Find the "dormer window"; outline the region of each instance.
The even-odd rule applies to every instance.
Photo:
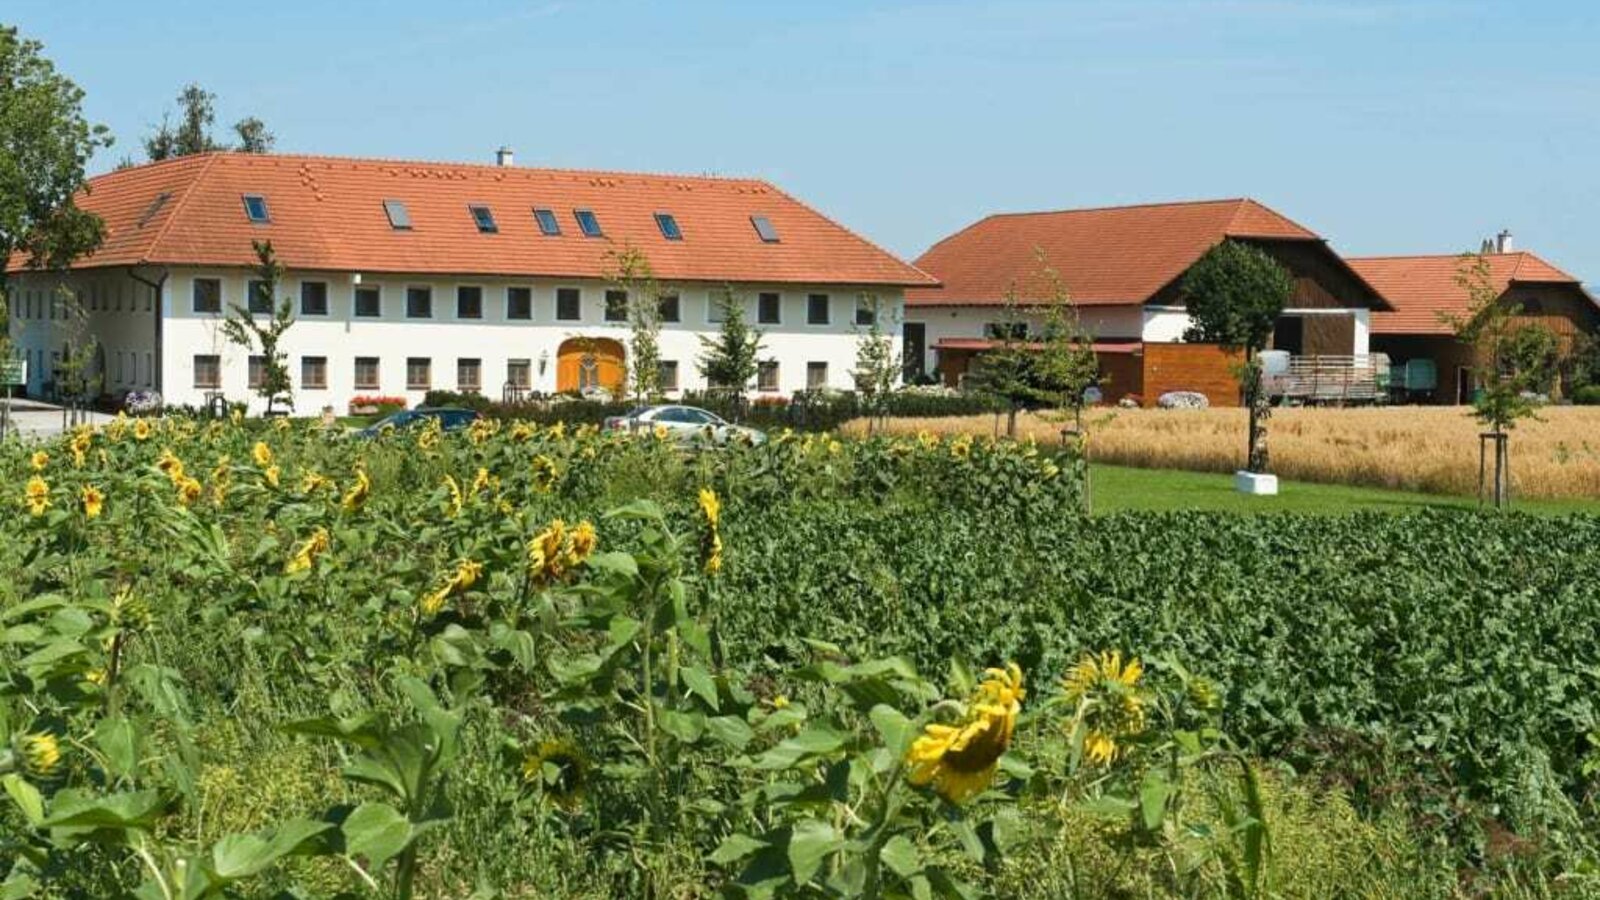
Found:
[[[680,241],[684,238],[673,214],[663,212],[656,212],[654,217],[663,237],[670,241]]]
[[[755,215],[749,218],[761,241],[768,243],[779,243],[778,233],[768,218],[761,215]]]
[[[242,197],[248,220],[258,224],[270,222],[270,217],[267,202],[263,196],[247,194]]]
[[[408,210],[403,201],[395,199],[384,199],[383,206],[389,223],[394,230],[410,230],[412,226]]]
[[[553,210],[546,208],[535,208],[533,212],[539,228],[542,234],[548,236],[559,236],[561,232],[558,219]]]
[[[470,210],[479,233],[497,233],[498,229],[489,206],[483,205],[469,205]]]
[[[586,209],[578,209],[573,212],[584,236],[594,238],[604,236],[594,212]]]

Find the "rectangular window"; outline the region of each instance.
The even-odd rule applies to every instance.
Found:
[[[531,365],[528,359],[509,359],[507,362],[506,379],[508,386],[513,388],[524,389],[531,387]]]
[[[497,233],[498,229],[491,210],[487,205],[470,205],[469,208],[479,233]]]
[[[220,356],[212,354],[208,355],[200,354],[193,357],[194,380],[193,387],[204,389],[216,389],[221,387]]]
[[[482,288],[477,286],[459,286],[457,292],[457,305],[456,318],[461,319],[482,319]]]
[[[249,313],[271,315],[274,311],[274,299],[269,295],[266,281],[252,279],[247,282],[247,301]]]
[[[458,358],[457,365],[456,384],[458,392],[479,392],[481,388],[481,359],[475,358]]]
[[[557,288],[556,318],[560,321],[581,321],[581,298],[579,290],[575,288]]]
[[[677,361],[669,360],[663,360],[658,362],[658,388],[663,391],[675,391],[679,389],[679,367]]]
[[[713,291],[708,293],[707,302],[707,322],[711,324],[720,324],[726,320],[727,308],[734,300],[730,292],[726,291]]]
[[[327,358],[322,356],[301,356],[301,388],[319,390],[327,388]]]
[[[605,296],[604,320],[608,322],[617,322],[628,321],[628,296],[626,291],[616,290],[607,290]]]
[[[661,212],[656,212],[654,217],[660,231],[664,238],[670,241],[681,241],[683,237],[681,230],[672,214]]]
[[[431,358],[409,357],[406,364],[406,381],[408,390],[428,390],[431,386]]]
[[[261,355],[252,355],[248,357],[247,386],[252,390],[261,388],[266,379],[266,357]]]
[[[537,223],[542,234],[548,236],[559,236],[561,232],[558,219],[553,210],[546,208],[534,208],[534,214]]]
[[[824,362],[808,362],[806,384],[808,390],[820,390],[826,388],[828,384],[828,364]]]
[[[412,227],[407,208],[402,201],[394,199],[384,199],[383,206],[388,220],[392,228],[398,230],[408,230]]]
[[[830,323],[830,297],[826,294],[809,294],[807,305],[807,322],[811,325],[826,325]]]
[[[781,324],[781,296],[777,293],[760,293],[758,299],[758,324]]]
[[[776,392],[779,388],[779,365],[774,359],[758,363],[757,384],[757,390],[764,392]]]
[[[325,316],[329,313],[328,300],[328,286],[326,282],[314,281],[303,281],[301,285],[301,315]]]
[[[148,351],[145,355],[145,368],[144,366],[145,375],[144,382],[147,387],[152,384],[153,374],[153,354]],[[137,369],[137,355],[134,356],[135,364],[135,369]]]
[[[219,279],[211,278],[196,278],[193,282],[192,310],[196,313],[221,313],[221,283]]]
[[[877,322],[878,304],[876,298],[863,295],[857,298],[855,313],[855,325],[869,328]]]
[[[263,196],[246,194],[242,196],[247,218],[253,223],[266,223],[270,221],[267,203]]]
[[[382,317],[381,290],[378,286],[361,286],[354,289],[354,317]]]
[[[1024,322],[1006,322],[1002,323],[986,323],[985,328],[985,334],[988,339],[995,340],[1026,340],[1028,336],[1028,324]]]
[[[586,209],[574,210],[574,215],[585,237],[596,238],[604,236],[594,212]]]
[[[751,217],[751,222],[761,240],[768,243],[774,243],[779,242],[779,235],[767,216],[756,215]]]
[[[115,382],[119,384],[123,383],[125,379],[124,364],[124,351],[118,350],[115,355]]]
[[[532,292],[530,287],[507,287],[506,292],[506,319],[511,320],[530,320],[532,316]]]
[[[380,361],[378,357],[356,357],[354,361],[354,387],[359,390],[378,390],[380,385]]]
[[[658,297],[658,312],[660,321],[664,323],[677,323],[681,321],[680,314],[680,298],[675,293]]]
[[[406,314],[408,318],[432,318],[431,287],[408,287],[406,294],[407,299]]]

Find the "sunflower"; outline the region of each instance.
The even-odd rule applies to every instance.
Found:
[[[356,482],[344,495],[341,502],[342,509],[347,512],[355,512],[360,510],[367,500],[371,489],[371,481],[364,468],[358,466],[355,470],[355,478]]]
[[[536,434],[536,428],[528,423],[524,422],[517,422],[512,427],[510,431],[510,437],[513,442],[518,443],[523,443],[531,439]]]
[[[950,443],[950,450],[951,458],[959,460],[964,460],[970,457],[972,444],[972,437],[969,435],[963,435]]]
[[[482,563],[471,560],[462,560],[458,564],[455,572],[440,588],[424,596],[420,603],[420,607],[424,615],[431,616],[437,614],[444,604],[451,596],[459,594],[471,588],[480,578],[483,567]]]
[[[278,488],[280,484],[280,479],[281,469],[276,465],[270,465],[263,470],[263,478],[272,488]]]
[[[479,467],[476,473],[470,489],[470,494],[475,497],[491,488],[495,480],[489,473],[488,469],[484,467]]]
[[[76,431],[69,445],[74,458],[74,466],[79,469],[85,464],[87,452],[92,443],[92,432],[89,428],[85,427]]]
[[[1126,751],[1126,741],[1144,731],[1146,696],[1139,686],[1143,672],[1142,663],[1134,656],[1124,664],[1120,651],[1112,650],[1099,655],[1085,654],[1063,679],[1062,684],[1065,700],[1078,706],[1076,721],[1083,724],[1083,751],[1086,758],[1095,765],[1108,765]]]
[[[331,479],[315,471],[307,471],[302,478],[300,486],[301,493],[311,495],[325,488],[332,489],[334,485]]]
[[[187,506],[191,504],[201,496],[202,486],[199,481],[191,477],[182,476],[174,481],[177,492],[177,499],[182,505]]]
[[[473,421],[468,430],[469,438],[474,445],[480,445],[486,441],[498,431],[498,424],[496,420],[485,418],[480,418]]]
[[[274,454],[270,446],[265,441],[256,441],[252,448],[252,458],[257,467],[265,469],[273,465],[274,459]]]
[[[1009,747],[1025,693],[1021,669],[1014,662],[1003,669],[991,668],[967,705],[965,715],[954,725],[930,723],[912,745],[904,760],[910,768],[908,779],[915,786],[928,786],[951,803],[961,804],[985,790],[992,781],[1000,759]]]
[[[653,436],[658,440],[664,441],[670,436],[670,432],[666,426],[658,423],[652,429]]]
[[[55,736],[47,732],[23,733],[15,742],[14,752],[16,759],[20,761],[22,772],[36,779],[48,778],[54,772],[60,763],[61,755],[59,744]]]
[[[133,435],[136,441],[142,442],[146,440],[151,436],[152,428],[148,421],[144,419],[139,419],[135,421],[133,428]]]
[[[524,784],[531,788],[536,786],[543,796],[567,811],[573,811],[581,805],[587,790],[589,767],[588,758],[577,743],[563,739],[545,739],[525,752],[521,767]]]
[[[565,573],[566,568],[565,551],[568,544],[565,522],[559,518],[551,521],[549,525],[532,539],[528,546],[530,575],[540,581],[551,581],[560,579]]]
[[[45,479],[38,475],[32,475],[26,484],[24,498],[24,503],[32,516],[40,516],[48,509],[51,504],[49,497],[49,486]]]
[[[102,513],[105,495],[101,490],[92,485],[86,485],[81,489],[80,497],[85,517],[91,519],[99,517]]]
[[[42,471],[48,465],[50,458],[49,454],[43,450],[37,450],[32,453],[30,457],[30,465],[34,471]]]
[[[185,475],[185,468],[183,462],[168,448],[163,448],[156,462],[156,468],[168,477],[176,486]]]
[[[699,509],[710,527],[714,529],[719,526],[721,506],[720,500],[714,490],[710,488],[700,488],[698,499]]]
[[[565,437],[566,427],[564,421],[558,421],[547,428],[547,435],[554,440],[560,440]]]
[[[460,515],[464,503],[462,490],[456,479],[451,474],[446,474],[443,479],[442,485],[447,488],[448,493],[446,510],[449,517],[456,517]]]
[[[537,490],[546,494],[552,490],[559,476],[559,471],[556,463],[550,457],[543,454],[533,456],[531,463],[533,484]]]
[[[568,556],[574,565],[584,562],[593,554],[598,544],[598,536],[594,525],[586,519],[573,529],[570,536]]]
[[[329,549],[330,541],[329,535],[325,528],[319,526],[313,531],[312,535],[301,544],[292,555],[286,565],[285,572],[291,574],[310,569],[318,557]]]
[[[723,543],[719,532],[714,528],[709,530],[703,544],[703,568],[706,574],[715,575],[720,572],[723,561]]]

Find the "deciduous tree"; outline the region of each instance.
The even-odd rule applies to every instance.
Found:
[[[1240,374],[1249,420],[1246,471],[1261,473],[1268,471],[1270,458],[1266,443],[1265,421],[1270,415],[1269,399],[1264,391],[1259,354],[1271,337],[1277,319],[1293,294],[1293,281],[1289,272],[1263,249],[1228,239],[1214,246],[1186,272],[1180,286],[1192,324],[1185,334],[1185,341],[1220,344],[1224,349],[1244,351],[1244,362]]]
[[[859,326],[854,376],[856,387],[866,402],[869,434],[885,414],[888,399],[901,375],[901,364],[894,354],[892,336],[883,326],[883,320],[890,307],[874,294],[863,295],[862,302],[871,314],[870,322],[863,328]]]
[[[293,305],[289,296],[278,297],[278,286],[282,279],[285,268],[277,261],[271,241],[254,241],[253,246],[258,259],[255,288],[271,303],[272,311],[264,321],[258,321],[247,305],[230,304],[230,312],[222,327],[227,339],[247,352],[262,357],[262,378],[253,388],[266,403],[266,414],[271,415],[275,410],[275,402],[281,398],[289,409],[293,409],[292,385],[287,362],[287,355],[280,347],[283,334],[294,324]]]
[[[727,391],[736,410],[742,410],[745,391],[757,374],[762,343],[762,331],[750,327],[745,319],[744,300],[730,287],[725,287],[713,301],[718,304],[723,316],[722,326],[715,338],[699,336],[702,352],[696,361],[698,370],[711,386]]]

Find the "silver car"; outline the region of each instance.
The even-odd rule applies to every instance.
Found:
[[[696,407],[680,405],[659,405],[635,408],[622,416],[608,417],[602,425],[607,432],[616,430],[654,432],[658,427],[665,429],[668,435],[679,442],[709,441],[716,444],[725,444],[732,440],[746,440],[754,445],[766,442],[766,435],[759,430],[730,423],[713,413]]]

